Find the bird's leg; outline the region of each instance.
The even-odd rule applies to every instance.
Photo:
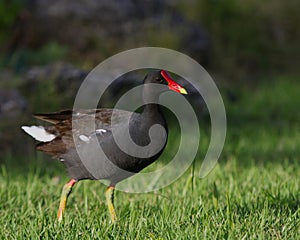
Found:
[[[106,194],[106,200],[108,207],[111,218],[111,221],[114,223],[117,219],[116,212],[115,214],[114,201],[114,193],[115,187],[113,186],[109,186],[106,191],[105,196]]]
[[[76,181],[75,179],[72,179],[64,185],[61,196],[60,203],[57,216],[58,217],[58,221],[61,222],[63,218],[63,213],[65,209],[68,197],[71,192],[73,186],[75,185]]]

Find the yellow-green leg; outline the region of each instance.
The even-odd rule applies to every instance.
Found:
[[[114,223],[117,219],[116,212],[115,214],[114,201],[114,190],[115,190],[114,186],[109,186],[106,191],[105,196],[106,194],[106,200],[108,207],[111,218],[111,221]]]
[[[61,196],[60,203],[57,216],[58,216],[58,221],[61,222],[63,218],[63,214],[66,207],[67,200],[69,195],[71,192],[73,186],[75,185],[76,181],[77,180],[71,179],[69,182],[64,185]]]

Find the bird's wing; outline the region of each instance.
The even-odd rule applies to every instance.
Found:
[[[50,113],[48,113],[34,114],[34,117],[40,120],[41,120],[55,124],[65,120],[71,119],[73,114],[73,111],[71,110],[63,110],[65,111]]]
[[[133,114],[131,112],[123,110],[102,108],[102,109],[79,110],[77,111],[67,110],[55,113],[41,114],[36,114],[35,117],[42,120],[52,123],[53,125],[44,128],[47,132],[56,136],[53,141],[45,143],[40,143],[37,145],[37,149],[48,153],[51,155],[58,155],[65,152],[68,149],[75,147],[73,138],[78,139],[78,143],[85,143],[89,142],[89,138],[95,136],[99,137],[105,141],[106,136],[111,132],[112,128],[116,128],[119,125],[124,125],[124,121]],[[92,128],[90,123],[95,123],[94,128]]]

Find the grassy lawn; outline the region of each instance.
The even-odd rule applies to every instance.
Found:
[[[173,184],[156,192],[144,194],[130,194],[117,191],[115,201],[119,222],[111,225],[105,201],[104,192],[106,187],[97,181],[83,181],[77,184],[69,199],[64,222],[60,224],[55,220],[62,186],[68,180],[60,163],[45,158],[43,154],[29,157],[8,156],[1,167],[0,178],[0,239],[154,239],[300,239],[300,126],[299,99],[300,84],[294,81],[280,80],[270,88],[266,83],[259,89],[238,92],[238,102],[226,103],[228,118],[228,131],[224,150],[215,169],[204,179],[192,178],[192,168]],[[195,164],[195,176],[199,173],[202,153],[200,153]],[[202,129],[204,136],[209,137],[208,130]]]

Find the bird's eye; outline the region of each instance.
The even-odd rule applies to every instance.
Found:
[[[160,83],[162,83],[164,81],[160,78],[158,76],[155,80]]]

